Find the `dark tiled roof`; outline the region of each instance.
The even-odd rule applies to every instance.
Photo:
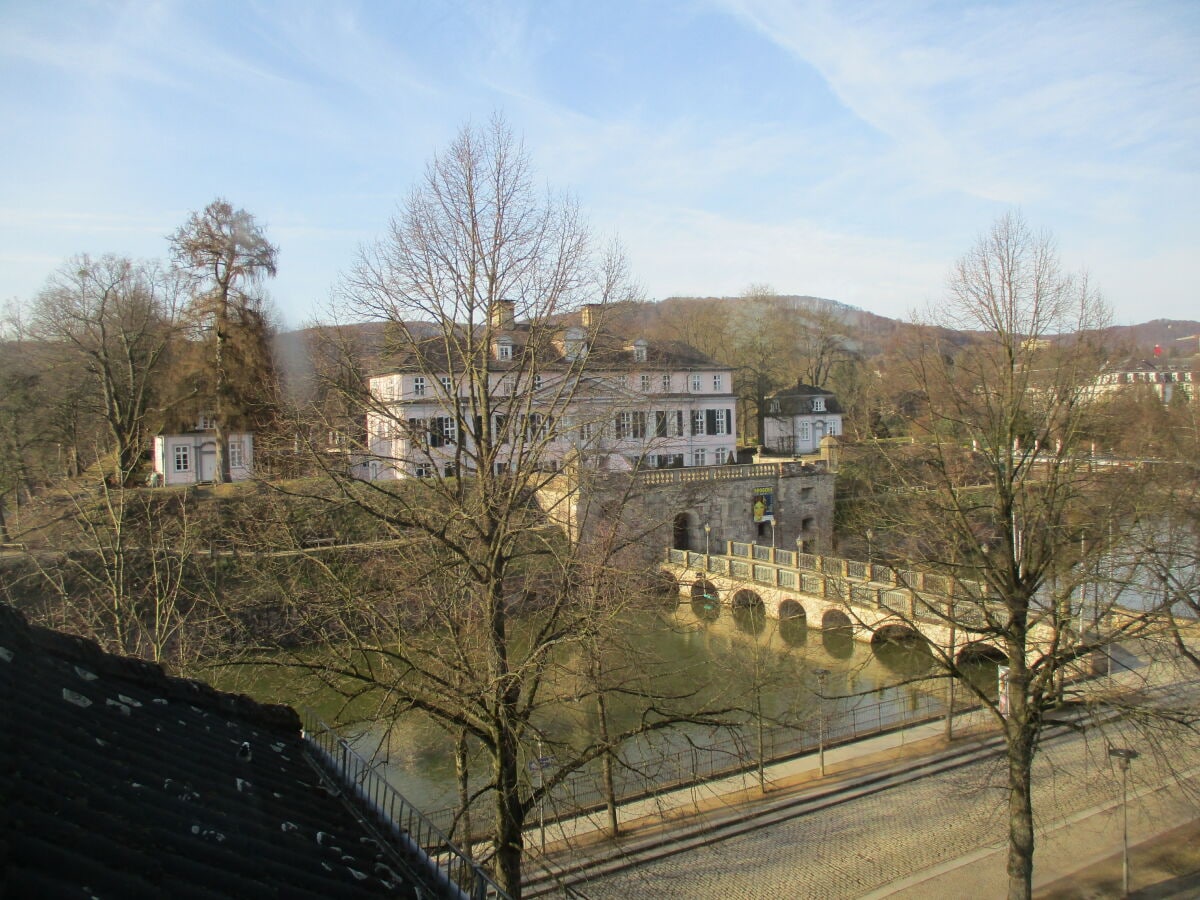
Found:
[[[824,412],[835,413],[841,413],[842,409],[833,392],[811,385],[800,382],[796,384],[779,390],[770,395],[768,399],[780,401],[781,412],[788,415],[803,414],[812,412],[812,399],[817,398],[824,398]]]
[[[341,800],[327,791],[306,757],[297,714],[288,707],[267,707],[195,682],[166,677],[156,665],[103,653],[91,642],[30,626],[13,609],[0,604],[0,868],[0,897],[221,898],[273,897],[306,898],[415,897],[414,878],[395,857],[385,853]]]
[[[630,341],[605,333],[588,335],[589,343],[585,367],[595,373],[613,370],[676,370],[680,369],[723,370],[728,369],[683,341],[646,340],[646,361],[637,361]],[[400,372],[432,373],[463,369],[461,346],[446,342],[441,336],[429,337],[419,333],[414,340],[397,339],[390,344],[380,358],[380,363],[371,374],[378,375]],[[489,367],[496,371],[518,370],[529,366],[521,357],[533,341],[538,366],[546,371],[572,366],[552,339],[561,336],[546,328],[536,332],[527,325],[519,323],[495,336],[508,337],[513,346],[513,359],[508,363],[489,358]],[[491,357],[491,347],[484,350]]]

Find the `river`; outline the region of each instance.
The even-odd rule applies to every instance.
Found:
[[[640,646],[639,664],[652,670],[655,689],[662,695],[688,696],[697,707],[754,709],[756,686],[763,717],[775,723],[776,744],[791,732],[811,731],[818,715],[828,720],[853,707],[868,708],[886,724],[898,710],[930,705],[933,688],[920,682],[891,687],[928,669],[928,659],[912,648],[890,645],[876,650],[840,631],[823,632],[724,608],[703,608],[684,601],[676,609],[641,614],[623,630]],[[431,812],[456,805],[452,736],[428,717],[410,712],[389,728],[373,725],[348,731],[360,752],[383,766],[390,781],[417,807]],[[260,700],[310,708],[328,722],[346,717],[340,698],[287,669],[237,667],[221,671],[214,680],[218,687],[242,691]],[[626,748],[623,755],[637,763],[693,747],[730,741],[730,730],[691,725]],[[551,736],[570,743],[596,728],[593,704],[572,704],[569,698],[539,725]],[[616,703],[611,711],[614,729],[628,726],[641,710]],[[744,725],[736,739],[746,746],[754,729]],[[527,751],[532,760],[543,756],[533,745]]]

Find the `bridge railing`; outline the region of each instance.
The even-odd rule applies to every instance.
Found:
[[[953,609],[953,618],[966,625],[985,623],[982,605],[988,602],[986,585],[929,572],[816,554],[801,553],[744,542],[731,542],[726,545],[727,554],[714,555],[682,550],[668,550],[668,562],[707,573],[773,587],[799,591],[825,599],[842,601],[873,608],[891,609],[912,616],[946,619]]]

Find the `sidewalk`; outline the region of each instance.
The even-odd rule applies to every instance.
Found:
[[[827,749],[825,777],[820,776],[817,753],[767,767],[767,794],[761,792],[754,772],[645,799],[620,810],[621,837],[617,843],[606,837],[604,812],[546,826],[547,862],[566,873],[587,862],[640,853],[695,853],[723,838],[715,831],[778,806],[780,818],[795,817],[794,803],[840,803],[857,790],[870,791],[872,783],[936,763],[953,766],[976,756],[998,737],[989,714],[978,712],[956,716],[953,742],[944,739],[944,722],[939,721]],[[1157,783],[1129,792],[1132,897],[1200,897],[1200,807],[1165,778],[1166,786]],[[1046,900],[1061,900],[1121,896],[1121,807],[1110,799],[1056,822],[1038,822],[1035,895]],[[910,899],[999,896],[1006,881],[1006,844],[1001,841],[929,868],[911,873],[864,896]],[[1200,765],[1188,773],[1194,790],[1200,793]],[[537,846],[540,835],[535,828],[527,837],[530,846]]]

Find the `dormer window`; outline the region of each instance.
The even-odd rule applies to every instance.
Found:
[[[511,338],[505,337],[500,337],[496,344],[496,355],[498,360],[504,361],[508,361],[512,359],[513,350],[513,346]]]
[[[825,405],[824,398],[817,397],[812,399],[812,408],[813,412],[825,412]]]
[[[633,348],[634,362],[645,362],[647,359],[647,342],[643,339],[639,339],[633,343]]]
[[[565,332],[563,344],[563,352],[565,357],[569,362],[584,358],[587,352],[586,333],[578,327],[571,327]]]

